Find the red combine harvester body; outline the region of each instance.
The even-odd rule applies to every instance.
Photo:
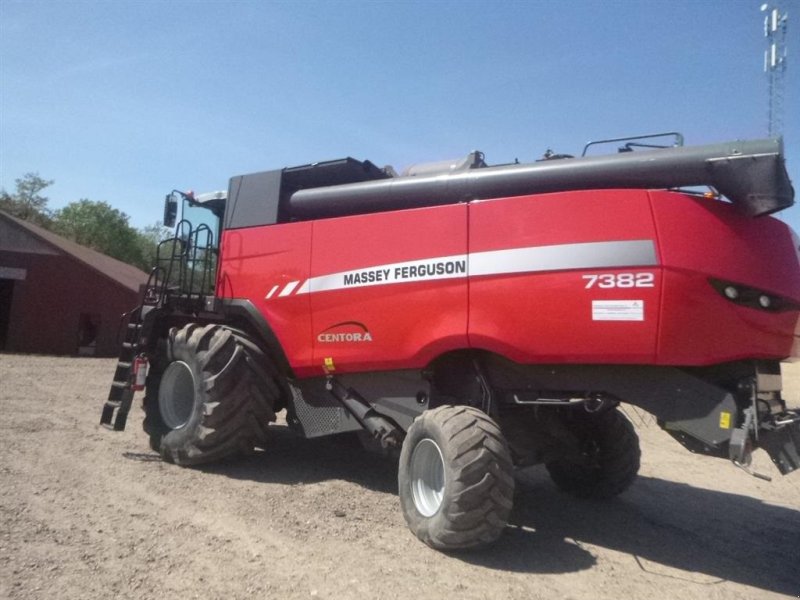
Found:
[[[466,348],[496,353],[519,363],[688,365],[703,366],[745,359],[783,359],[791,356],[797,311],[758,311],[726,298],[713,282],[742,283],[800,305],[800,271],[795,263],[796,248],[790,231],[784,223],[768,217],[755,220],[718,201],[673,192],[634,190],[606,190],[556,193],[295,223],[274,228],[266,226],[224,232],[218,283],[221,298],[247,298],[271,325],[297,377],[319,376],[326,357],[334,357],[337,373],[423,368],[441,354]]]
[[[685,148],[679,147],[488,168],[477,151],[461,163],[419,168],[403,176],[351,158],[232,178],[228,192],[196,198],[181,193],[168,196],[164,221],[173,220],[180,195],[186,207],[175,237],[164,242],[141,306],[131,312],[127,338],[101,422],[123,429],[133,395],[134,359],[149,361],[144,423],[154,449],[178,464],[200,464],[260,445],[276,412],[286,408],[288,425],[307,437],[359,431],[367,446],[400,451],[399,489],[404,516],[416,535],[431,546],[444,549],[480,546],[499,537],[511,507],[514,466],[543,463],[560,489],[583,497],[609,497],[630,486],[640,465],[638,439],[617,405],[625,402],[649,410],[664,429],[692,451],[727,458],[747,470],[753,448],[764,447],[782,474],[800,468],[800,415],[781,398],[780,361],[795,357],[800,300],[799,241],[785,224],[768,215],[792,204],[793,196],[778,139]],[[682,190],[681,186],[713,186],[714,194]],[[193,211],[208,216],[200,226],[189,217]]]

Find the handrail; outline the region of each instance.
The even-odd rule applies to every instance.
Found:
[[[678,132],[666,132],[661,133],[606,139],[588,142],[585,146],[581,155],[582,157],[586,156],[586,152],[590,146],[608,143],[625,142],[632,142],[636,140],[657,138],[670,136],[675,138],[675,143],[670,146],[641,144],[634,144],[630,143],[625,146],[626,150],[619,151],[630,151],[633,146],[652,148],[683,147],[684,143],[684,136]]]

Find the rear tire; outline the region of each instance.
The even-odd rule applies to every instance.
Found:
[[[635,481],[640,465],[640,449],[638,436],[629,420],[616,408],[595,417],[585,418],[572,422],[568,426],[578,438],[581,455],[561,458],[547,463],[546,467],[553,481],[562,490],[580,498],[604,499],[613,497],[625,491]]]
[[[167,461],[182,465],[196,465],[251,451],[265,441],[267,424],[275,419],[274,407],[281,394],[276,382],[265,369],[267,358],[253,342],[240,333],[219,325],[188,324],[180,330],[172,328],[167,342],[166,361],[155,360],[148,378],[144,402],[145,416],[144,429],[150,436],[150,445]]]
[[[514,478],[508,447],[498,425],[484,413],[474,408],[458,406],[443,406],[423,413],[412,423],[402,446],[398,477],[401,507],[408,526],[421,541],[436,549],[451,550],[477,547],[495,541],[504,530],[513,502]]]

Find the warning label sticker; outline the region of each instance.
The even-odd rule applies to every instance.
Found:
[[[592,319],[595,321],[644,321],[644,300],[592,300]]]

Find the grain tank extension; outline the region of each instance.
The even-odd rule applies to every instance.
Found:
[[[782,397],[781,362],[797,358],[800,280],[798,239],[788,226],[770,215],[792,205],[794,192],[786,172],[781,141],[773,139],[645,149],[640,136],[629,140],[617,154],[575,158],[561,154],[527,164],[487,165],[483,154],[475,151],[462,160],[410,168],[403,176],[369,162],[347,158],[231,177],[227,190],[200,196],[175,191],[166,197],[165,223],[177,221],[175,237],[163,242],[140,305],[127,314],[127,334],[100,423],[123,430],[136,391],[143,390],[144,424],[152,448],[167,461],[189,467],[265,447],[270,422],[283,410],[289,427],[305,438],[356,432],[368,449],[399,455],[398,495],[405,519],[417,538],[439,549],[473,548],[500,537],[512,506],[515,468],[541,463],[564,493],[602,499],[624,492],[636,478],[640,459],[639,438],[620,408],[629,405],[649,410],[663,429],[692,452],[727,459],[750,473],[752,451],[762,447],[782,475],[800,468],[800,412]]]

